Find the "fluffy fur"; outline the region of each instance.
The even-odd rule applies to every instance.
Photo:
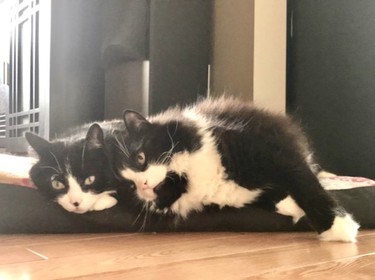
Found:
[[[160,212],[170,212],[186,218],[191,211],[200,211],[204,205],[215,204],[221,206],[243,207],[250,204],[291,216],[296,221],[305,214],[317,232],[322,234],[322,240],[331,240],[354,241],[357,233],[358,226],[349,215],[345,213],[321,186],[316,176],[317,165],[314,161],[306,138],[300,127],[287,117],[270,113],[234,99],[221,98],[217,100],[207,100],[185,108],[173,108],[147,120],[139,114],[129,110],[124,112],[124,122],[127,129],[123,156],[119,168],[123,177],[135,183],[138,197]]]

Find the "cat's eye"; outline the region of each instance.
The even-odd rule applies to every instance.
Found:
[[[90,176],[86,178],[84,182],[85,185],[92,185],[95,181],[95,176]]]
[[[143,165],[145,164],[146,160],[145,154],[143,152],[139,152],[136,157],[136,159],[138,163],[138,164]]]
[[[51,184],[54,189],[59,190],[64,189],[65,187],[65,185],[59,181],[57,180],[52,180]]]

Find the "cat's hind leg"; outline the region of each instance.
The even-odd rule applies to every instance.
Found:
[[[356,242],[356,238],[359,227],[359,224],[354,221],[353,217],[349,214],[342,210],[341,212],[338,210],[333,221],[332,225],[329,229],[325,231],[320,234],[320,239],[323,241],[337,241]]]
[[[340,207],[327,191],[324,190],[316,176],[311,171],[306,165],[290,172],[289,174],[283,174],[282,184],[287,187],[291,197],[299,207],[290,208],[294,214],[292,218],[298,218],[302,213],[297,208],[301,208],[314,228],[320,235],[320,239],[324,241],[334,241],[355,242],[359,226],[350,214],[346,213],[344,209]]]

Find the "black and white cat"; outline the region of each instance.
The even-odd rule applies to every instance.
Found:
[[[234,99],[221,98],[216,100],[208,99],[186,108],[172,108],[148,120],[136,112],[130,110],[124,111],[124,120],[127,131],[125,152],[120,172],[124,179],[133,181],[136,186],[137,196],[158,211],[173,213],[185,218],[193,211],[201,211],[205,205],[216,204],[221,207],[228,206],[239,208],[251,204],[293,217],[295,223],[305,214],[322,240],[355,242],[359,225],[336,202],[321,186],[316,175],[316,165],[313,161],[307,139],[301,129],[288,117],[272,114]]]
[[[97,211],[109,208],[117,204],[117,199],[113,196],[116,192],[117,185],[121,182],[117,179],[111,163],[114,144],[106,144],[110,141],[113,141],[117,130],[124,130],[123,121],[102,122],[100,127],[97,123],[85,125],[74,130],[69,137],[57,139],[52,142],[50,142],[32,133],[26,133],[26,139],[39,156],[39,161],[30,169],[30,176],[33,182],[37,187],[41,191],[50,199],[55,201],[68,211],[75,213],[80,214],[90,211]],[[105,135],[101,126],[105,128]]]

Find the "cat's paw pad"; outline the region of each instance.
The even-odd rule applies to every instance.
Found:
[[[320,239],[323,241],[335,241],[352,242],[356,242],[356,238],[358,231],[359,227],[360,227],[358,223],[355,222],[350,214],[346,214],[343,216],[336,216],[334,220],[333,224],[330,229],[325,231],[320,234]]]
[[[99,211],[110,208],[116,205],[117,203],[117,198],[116,200],[113,196],[107,195],[106,195],[99,198],[94,205],[92,210],[95,211]]]

